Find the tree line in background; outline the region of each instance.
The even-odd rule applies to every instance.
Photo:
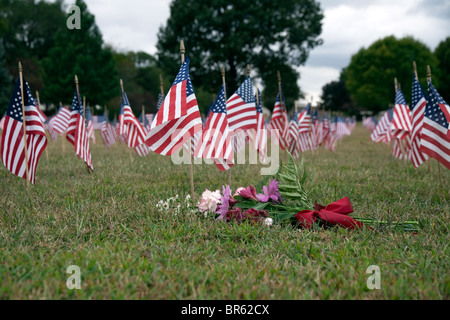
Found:
[[[411,37],[398,39],[393,36],[388,36],[375,42],[367,48],[361,48],[357,53],[353,55],[348,66],[341,70],[339,79],[326,84],[322,89],[322,98],[324,106],[329,110],[334,110],[356,115],[363,111],[372,111],[376,114],[388,109],[389,105],[393,105],[395,97],[394,78],[397,78],[407,101],[411,102],[413,71],[413,61],[416,61],[420,81],[423,88],[427,88],[426,79],[427,64],[432,69],[433,83],[446,101],[450,101],[450,36],[440,42],[433,52],[423,43]]]
[[[321,38],[323,13],[319,3],[313,0],[300,1],[286,0],[279,2],[260,0],[244,3],[238,0],[209,0],[201,1],[173,0],[171,4],[171,14],[166,24],[159,30],[156,57],[144,52],[119,52],[104,42],[94,17],[83,0],[75,1],[81,10],[81,29],[69,30],[65,24],[69,15],[62,0],[50,2],[34,0],[0,0],[2,11],[0,15],[0,115],[6,110],[17,73],[17,61],[21,61],[24,67],[25,75],[33,90],[39,90],[41,101],[48,105],[70,104],[73,96],[75,74],[79,76],[81,96],[86,96],[88,104],[106,106],[111,114],[118,114],[120,103],[119,77],[124,80],[125,89],[132,105],[139,110],[144,106],[147,113],[156,111],[156,103],[160,88],[159,74],[163,77],[164,91],[168,90],[180,64],[179,43],[182,38],[185,42],[187,55],[191,60],[191,74],[200,110],[205,115],[221,84],[220,67],[225,66],[229,96],[236,90],[246,76],[246,65],[251,64],[252,74],[263,87],[262,97],[264,106],[272,109],[278,89],[277,70],[281,72],[287,108],[293,108],[294,101],[304,96],[297,84],[300,75],[296,68],[305,63],[311,50],[322,43]],[[393,37],[387,37],[356,53],[347,67],[342,71],[339,79],[324,86],[322,96],[323,104],[327,110],[338,110],[351,115],[363,110],[382,111],[393,101],[394,91],[393,80],[396,76],[405,87],[410,86],[412,74],[412,60],[416,61],[419,67],[419,75],[424,83],[426,64],[430,65],[433,71],[433,82],[449,101],[450,37],[442,42],[432,54],[426,46],[410,37],[398,40]],[[49,116],[57,110],[44,110]],[[405,96],[410,97],[410,90],[404,90]],[[103,113],[101,108],[94,113]]]
[[[0,18],[0,34],[2,46],[0,59],[0,113],[6,109],[14,81],[17,76],[17,60],[22,61],[26,78],[34,90],[39,90],[42,103],[58,105],[60,101],[64,104],[70,104],[73,96],[74,84],[74,74],[78,75],[81,93],[91,105],[107,106],[111,112],[118,113],[120,98],[119,78],[123,79],[129,100],[136,109],[145,104],[146,112],[155,112],[157,96],[160,91],[159,74],[163,76],[165,93],[169,88],[180,66],[179,44],[181,39],[185,41],[188,56],[191,60],[191,75],[201,112],[206,114],[221,84],[220,65],[226,66],[228,90],[230,94],[235,91],[246,76],[246,65],[250,64],[265,88],[263,95],[267,106],[272,107],[278,90],[276,72],[280,69],[283,79],[283,89],[290,105],[302,95],[297,85],[298,73],[292,66],[304,64],[311,49],[320,44],[321,22],[323,15],[319,4],[313,0],[302,1],[284,0],[282,5],[268,0],[260,0],[250,3],[234,0],[230,1],[218,0],[197,1],[175,0],[171,2],[171,15],[166,24],[159,32],[156,57],[144,52],[118,52],[104,43],[99,29],[85,2],[81,0],[75,1],[81,10],[81,30],[66,28],[67,12],[62,0],[51,2],[32,0],[0,0],[2,11]],[[45,110],[50,114],[57,110]]]

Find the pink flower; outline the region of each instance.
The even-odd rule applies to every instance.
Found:
[[[203,192],[202,197],[202,199],[198,207],[200,212],[207,212],[207,211],[211,212],[215,212],[218,204],[219,204],[221,197],[219,189],[213,192],[207,189]]]
[[[230,221],[242,222],[246,217],[245,215],[240,208],[233,208],[229,210],[228,210],[221,220]]]
[[[258,223],[263,223],[266,217],[267,218],[268,216],[268,211],[266,210],[257,210],[253,208],[248,209],[250,210],[245,211],[246,218],[255,224]]]
[[[281,195],[278,188],[278,181],[275,179],[270,182],[268,187],[264,186],[263,189],[264,194],[258,194],[257,196],[257,200],[262,202],[265,203],[269,201],[270,199],[277,203],[281,201],[282,201]]]
[[[240,195],[240,191],[245,190],[245,188],[243,187],[239,187],[234,194],[233,197],[239,195]]]
[[[256,194],[256,190],[252,184],[251,186],[247,187],[248,188],[240,191],[239,195],[246,199],[251,199],[255,201],[258,201]]]

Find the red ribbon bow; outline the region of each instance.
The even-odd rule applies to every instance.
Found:
[[[308,229],[311,228],[316,220],[319,219],[327,224],[332,225],[336,225],[351,229],[359,228],[363,229],[363,224],[353,218],[348,216],[353,210],[349,199],[346,197],[342,199],[327,205],[325,207],[316,203],[314,205],[315,210],[305,210],[298,212],[295,216],[298,221],[299,221],[300,225]]]

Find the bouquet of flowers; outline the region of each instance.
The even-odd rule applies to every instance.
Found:
[[[308,229],[316,225],[323,227],[338,226],[350,229],[360,229],[367,227],[379,226],[408,231],[418,231],[418,221],[392,222],[380,221],[368,218],[357,218],[349,216],[353,211],[350,201],[347,197],[327,205],[323,206],[313,202],[305,186],[308,179],[308,174],[303,165],[303,161],[296,165],[291,156],[288,164],[263,188],[262,193],[257,193],[256,188],[252,185],[245,188],[238,188],[233,195],[230,186],[223,186],[222,195],[219,190],[213,191],[205,190],[198,208],[205,216],[209,213],[216,215],[216,220],[242,222],[247,221],[251,223],[263,223],[269,226],[275,223],[287,223]]]

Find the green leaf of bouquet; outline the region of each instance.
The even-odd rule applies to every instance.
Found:
[[[268,205],[268,203],[264,203],[260,202],[261,203],[257,203],[253,208],[257,210],[264,210]]]
[[[288,185],[282,184],[284,185],[278,185],[279,190],[298,190],[298,186],[294,185]]]
[[[253,208],[256,204],[256,202],[239,202],[234,205],[234,207],[235,207],[247,210],[248,209]]]
[[[275,223],[279,223],[286,220],[290,220],[294,218],[295,218],[295,216],[296,212],[283,212],[281,213],[272,215],[273,218]]]
[[[280,176],[281,180],[285,180],[290,182],[295,183],[297,182],[297,180],[295,176],[287,175],[280,173],[279,174],[279,178]]]
[[[301,199],[303,197],[302,194],[295,192],[286,192],[282,194],[285,198],[292,199],[296,199],[300,198]]]

